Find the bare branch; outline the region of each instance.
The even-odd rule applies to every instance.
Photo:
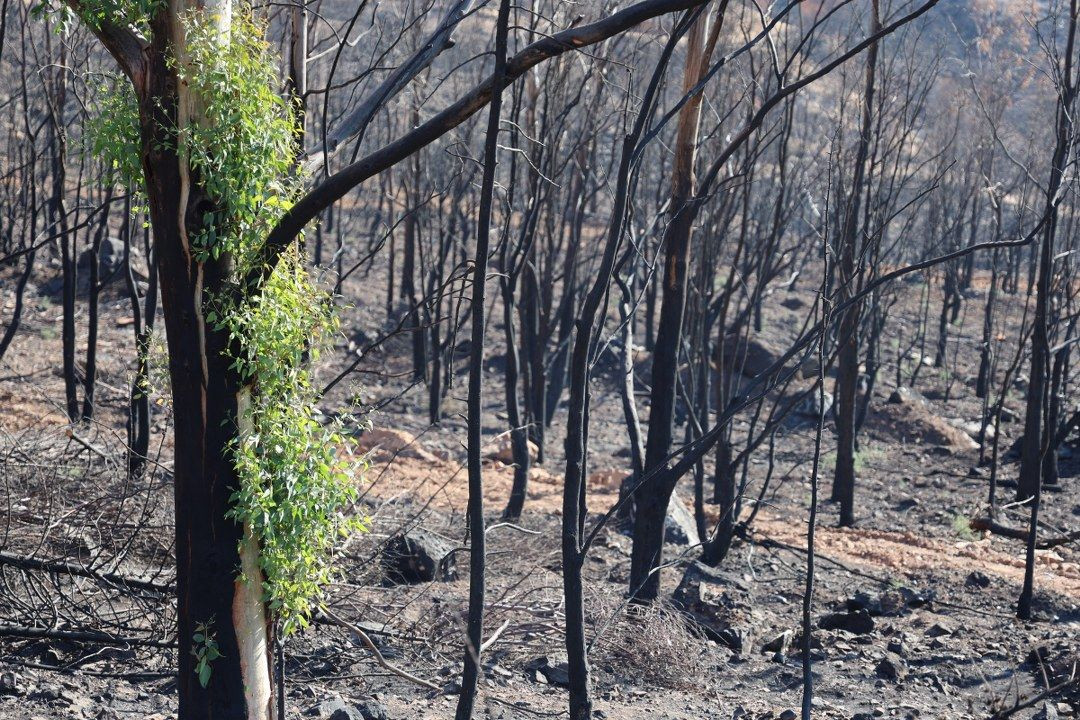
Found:
[[[294,240],[308,223],[314,219],[325,209],[363,182],[445,135],[487,105],[493,94],[493,79],[489,77],[448,107],[406,135],[341,170],[320,183],[299,200],[270,233],[262,249],[262,261],[246,278],[248,288],[258,287],[272,272],[280,255]],[[602,20],[545,37],[529,45],[508,60],[503,88],[507,86],[530,69],[548,59],[601,42],[649,19],[702,5],[706,0],[644,0]]]

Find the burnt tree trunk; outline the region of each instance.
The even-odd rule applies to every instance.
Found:
[[[20,327],[24,304],[25,290],[34,267],[36,251],[32,250],[26,254],[24,271],[19,276],[15,290],[15,303],[11,318],[3,334],[0,338],[0,359],[1,361]]]
[[[228,515],[238,480],[228,448],[239,432],[238,422],[247,394],[226,355],[228,335],[204,321],[204,301],[209,294],[223,293],[232,270],[228,255],[201,263],[193,253],[192,238],[203,229],[204,217],[216,206],[177,149],[176,130],[199,120],[197,100],[177,78],[177,66],[184,62],[184,39],[174,7],[160,9],[152,19],[153,42],[141,53],[146,62],[131,73],[140,102],[142,161],[170,361],[169,368],[174,420],[174,489],[177,574],[178,710],[180,720],[207,720],[214,718],[265,720],[274,717],[271,647],[271,621],[264,603],[257,543]],[[210,681],[204,689],[197,678],[193,636],[201,624],[210,627],[222,656],[213,661]],[[227,32],[228,14],[219,8],[200,8],[197,12],[214,13],[219,31]]]
[[[495,84],[500,90],[493,93],[488,113],[473,273],[472,277],[470,362],[469,367],[467,447],[468,483],[468,514],[470,545],[469,601],[467,619],[462,687],[455,714],[456,720],[469,720],[473,714],[480,668],[485,594],[486,549],[482,467],[482,403],[486,289],[491,221],[502,98],[502,83],[506,68],[510,0],[501,0],[497,17],[493,76]]]
[[[653,356],[651,379],[650,410],[645,459],[645,480],[638,490],[635,507],[629,586],[631,596],[642,601],[651,601],[658,596],[665,521],[669,502],[674,486],[663,469],[672,444],[672,428],[677,388],[678,358],[682,340],[692,231],[700,201],[694,197],[696,183],[694,170],[702,94],[692,95],[680,111],[672,176],[671,208],[673,215],[662,242],[665,252],[662,281],[663,295]],[[710,31],[710,14],[701,13],[689,31],[682,91],[687,94],[701,80],[708,68],[713,41]]]
[[[1044,228],[1039,249],[1035,309],[1033,321],[1031,366],[1017,495],[1017,501],[1030,501],[1031,508],[1024,583],[1017,607],[1017,615],[1022,619],[1030,619],[1034,587],[1035,548],[1042,489],[1043,468],[1053,428],[1043,426],[1045,410],[1049,399],[1048,376],[1050,368],[1049,305],[1052,288],[1055,239],[1059,215],[1060,193],[1072,148],[1077,81],[1073,69],[1078,9],[1076,0],[1070,0],[1067,39],[1062,68],[1056,117],[1056,143],[1045,195]]]
[[[105,208],[102,212],[102,218],[91,243],[90,254],[88,293],[88,332],[83,383],[83,403],[81,415],[82,422],[89,422],[93,417],[96,378],[96,366],[99,324],[99,304],[101,288],[100,265],[100,253],[102,241],[107,233],[110,213],[109,208],[113,194],[113,187],[109,184],[104,201]]]
[[[861,303],[853,303],[840,318],[838,337],[836,400],[837,454],[831,498],[840,504],[840,526],[854,525],[855,458],[855,435],[859,363],[859,325]],[[837,293],[839,302],[845,302],[857,292],[858,276],[856,266],[860,244],[859,211],[873,126],[873,111],[878,45],[875,40],[868,49],[861,125],[851,190],[841,231],[839,255],[840,261]],[[878,0],[873,0],[871,15],[871,33],[880,31]]]

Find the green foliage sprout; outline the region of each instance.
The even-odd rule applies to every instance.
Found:
[[[241,484],[233,497],[232,517],[251,529],[260,541],[260,565],[266,577],[269,609],[282,619],[286,633],[305,625],[322,586],[331,579],[332,567],[328,560],[336,539],[352,530],[366,530],[366,520],[342,512],[356,498],[355,463],[335,450],[349,445],[338,427],[323,427],[313,415],[315,395],[303,358],[305,351],[315,360],[321,347],[310,340],[329,337],[337,328],[336,314],[324,294],[312,286],[297,250],[289,251],[259,296],[227,312],[221,319],[239,350],[233,365],[256,390],[245,413],[249,430],[240,434],[232,450]]]
[[[101,160],[106,170],[108,180],[132,189],[138,195],[132,211],[139,212],[142,199],[140,189],[143,172],[140,157],[140,135],[138,106],[134,91],[127,79],[119,76],[107,76],[99,91],[97,99],[98,111],[88,122],[85,135],[85,153]]]
[[[311,282],[298,249],[285,254],[272,276],[253,298],[242,293],[208,299],[206,321],[229,335],[233,370],[252,391],[231,451],[239,479],[230,516],[257,536],[269,610],[281,619],[286,634],[304,625],[332,572],[331,553],[336,540],[351,530],[365,530],[365,521],[344,513],[356,497],[355,466],[346,437],[334,427],[323,427],[313,415],[317,397],[307,367],[338,328],[332,301]],[[200,104],[201,123],[178,129],[179,148],[218,208],[203,218],[203,229],[192,241],[199,260],[232,256],[238,282],[255,260],[263,239],[297,195],[301,185],[293,172],[295,113],[274,90],[277,78],[262,27],[245,12],[236,15],[227,38],[222,38],[210,19],[193,13],[184,19],[188,56],[176,70]]]
[[[268,232],[299,193],[299,180],[294,173],[295,112],[274,90],[278,80],[262,26],[250,18],[250,12],[237,12],[226,39],[221,37],[211,18],[194,12],[183,18],[188,56],[182,61],[174,61],[180,80],[201,105],[202,122],[177,129],[179,146],[209,196],[218,203],[218,210],[205,214],[201,233],[193,239],[200,261],[232,252],[238,265],[248,264]]]
[[[163,5],[164,0],[88,0],[79,4],[77,14],[68,4],[46,0],[32,4],[31,9],[32,16],[39,20],[54,17],[54,29],[58,34],[66,33],[72,19],[77,16],[80,21],[92,30],[96,30],[106,23],[110,23],[115,26],[128,27],[145,36],[150,35],[150,19]]]
[[[222,656],[216,638],[216,633],[213,629],[214,619],[212,618],[207,622],[196,624],[196,631],[193,636],[192,654],[196,659],[195,671],[201,687],[206,688],[209,683],[212,672],[211,662]]]
[[[285,634],[305,625],[333,571],[333,546],[348,531],[366,529],[367,520],[346,514],[357,495],[355,477],[365,469],[339,425],[323,426],[315,417],[316,392],[307,367],[338,329],[334,302],[310,280],[298,247],[283,256],[276,270],[258,293],[226,292],[204,298],[205,322],[229,336],[231,367],[248,391],[237,423],[241,430],[229,450],[239,479],[229,516],[257,538],[267,606],[282,621]],[[296,112],[275,90],[279,82],[262,22],[255,20],[250,7],[237,7],[227,33],[218,32],[214,18],[195,11],[183,17],[186,56],[171,59],[173,69],[198,106],[199,123],[171,129],[178,150],[214,205],[189,240],[198,261],[221,260],[232,270],[234,287],[254,264],[265,236],[298,195],[302,184],[294,169]],[[93,124],[87,149],[106,162],[116,180],[134,189],[141,186],[139,118],[135,95],[118,81],[108,81],[101,95],[102,114]],[[158,0],[101,0],[89,3],[82,19],[92,26],[110,17],[121,17],[137,28],[144,28]],[[194,642],[200,683],[209,682],[210,662],[219,655],[207,627]]]

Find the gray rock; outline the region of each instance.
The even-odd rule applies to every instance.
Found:
[[[764,644],[762,648],[762,653],[783,653],[790,645],[793,634],[791,630],[787,630]]]
[[[966,579],[965,584],[967,587],[988,588],[991,583],[990,577],[981,571],[976,570],[969,574]]]
[[[358,707],[364,720],[388,720],[386,708],[380,703],[374,700],[367,700],[358,704]]]
[[[707,638],[740,654],[751,647],[749,632],[744,628],[734,628],[729,619],[732,607],[736,604],[731,594],[737,592],[746,593],[746,588],[724,571],[698,562],[688,565],[673,595],[674,604],[687,615]]]
[[[1059,716],[1059,713],[1055,706],[1048,702],[1044,702],[1037,713],[1034,715],[1032,720],[1058,720]]]
[[[555,665],[545,667],[538,670],[545,676],[550,684],[561,687],[567,687],[569,684],[569,674],[568,663],[563,662]]]
[[[20,676],[12,671],[6,671],[0,674],[0,695],[21,695],[25,693],[25,689],[22,685]]]
[[[351,705],[342,700],[325,700],[320,702],[307,710],[306,715],[313,717],[322,719],[333,718],[336,720],[343,718],[347,720],[362,720],[357,710]],[[355,714],[350,716],[350,712]]]
[[[117,275],[124,266],[124,243],[120,238],[112,237],[102,238],[98,257],[99,277],[102,282],[108,281],[112,276]],[[80,253],[77,262],[78,270],[89,272],[92,251],[89,247]]]
[[[380,560],[388,581],[395,584],[414,584],[436,580],[449,581],[457,578],[456,566],[451,544],[437,535],[419,529],[415,529],[406,533],[397,535],[389,540],[382,552]]]
[[[33,696],[49,702],[62,702],[69,705],[73,701],[65,695],[65,690],[62,686],[50,684],[39,685]]]
[[[843,630],[858,635],[871,633],[874,628],[874,621],[870,614],[864,609],[834,613],[823,616],[819,622],[819,627],[826,630]]]
[[[915,389],[906,386],[902,386],[895,389],[890,395],[888,399],[888,403],[893,404],[908,405],[913,404],[926,405],[926,399]]]
[[[911,608],[923,607],[932,600],[932,593],[923,593],[903,586],[884,590],[880,592],[874,592],[863,590],[856,591],[846,602],[846,609],[851,610],[864,609],[874,616],[895,616],[903,614]]]
[[[795,410],[798,415],[805,417],[818,418],[822,413],[822,398],[824,401],[824,413],[827,414],[832,410],[834,403],[834,398],[832,394],[828,392],[820,393],[816,390],[809,393],[802,398]]]
[[[886,680],[896,682],[901,680],[907,675],[907,668],[904,662],[901,658],[894,656],[887,655],[875,666],[875,673],[880,677]]]
[[[540,656],[529,661],[525,666],[527,676],[535,682],[562,687],[567,687],[569,683],[569,671],[568,664],[564,659],[547,656]]]
[[[380,703],[374,700],[365,700],[354,702],[348,702],[341,700],[328,700],[320,703],[308,710],[307,715],[326,720],[387,720],[387,713],[385,707]]]
[[[820,637],[812,633],[810,637],[810,646],[811,650],[822,650],[824,646],[823,645]],[[803,635],[801,632],[794,636],[789,647],[795,648],[800,650],[800,654],[804,644]]]
[[[700,545],[700,540],[693,515],[682,501],[678,494],[673,492],[669,503],[667,516],[665,520],[665,541],[677,545]]]

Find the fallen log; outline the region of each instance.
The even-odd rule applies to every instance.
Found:
[[[988,517],[970,519],[969,526],[972,530],[989,532],[996,535],[1026,542],[1028,538],[1028,530],[1016,528],[1002,524]],[[1037,549],[1049,549],[1080,540],[1080,530],[1059,536],[1035,541]]]
[[[176,648],[178,644],[174,641],[112,635],[108,633],[95,631],[64,630],[51,628],[29,627],[0,624],[0,637],[8,637],[30,639],[59,639],[77,642],[84,642],[106,644],[143,646],[159,648]]]
[[[176,589],[174,584],[159,584],[151,581],[127,577],[116,573],[96,571],[74,563],[55,560],[44,560],[36,558],[0,552],[0,566],[6,565],[25,570],[33,570],[52,573],[60,573],[90,578],[116,586],[122,586],[170,596],[175,593]]]

